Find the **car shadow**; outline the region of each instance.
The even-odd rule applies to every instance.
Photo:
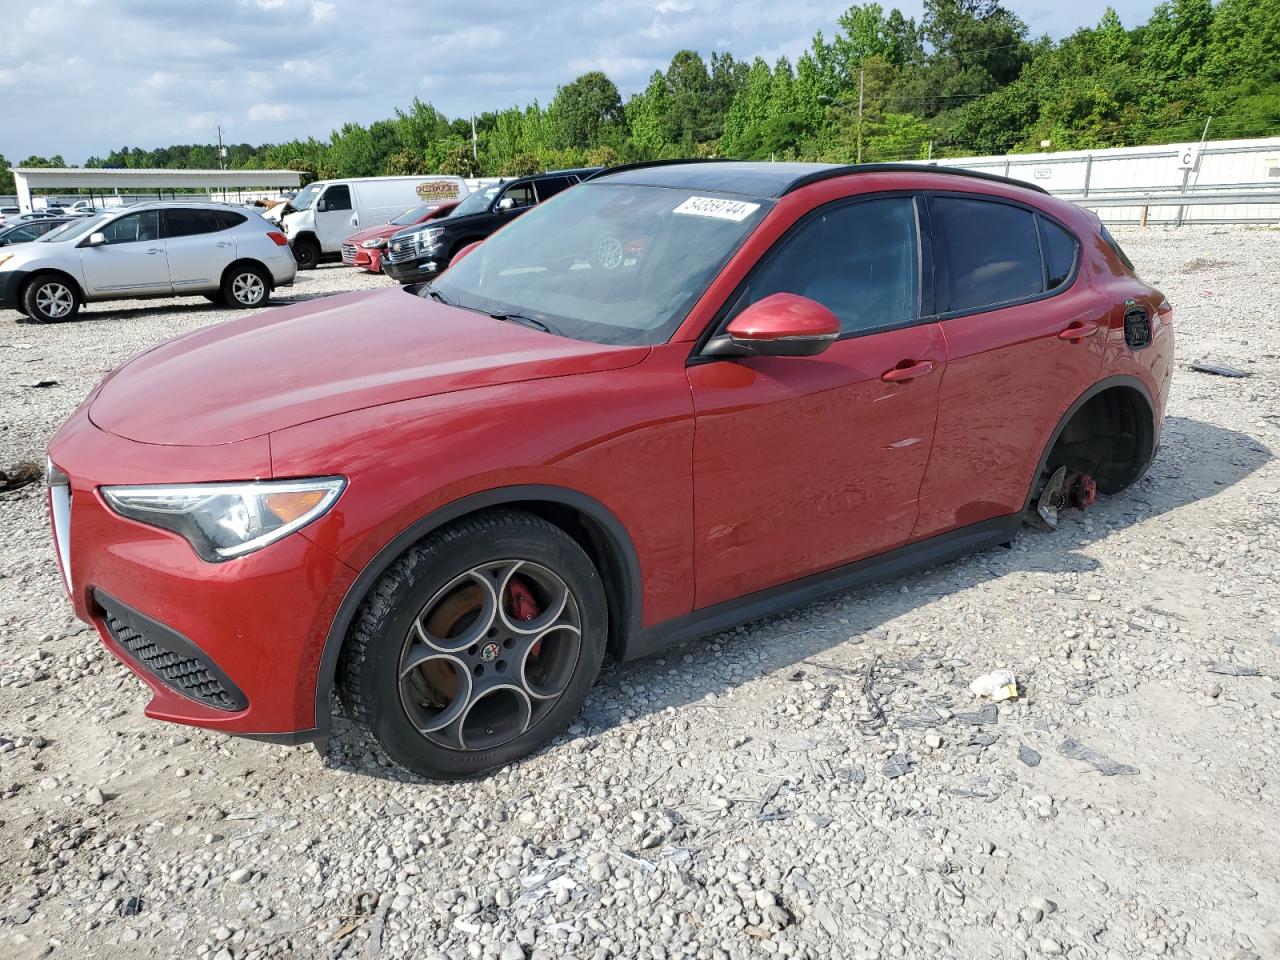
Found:
[[[594,736],[642,717],[719,696],[743,684],[783,670],[820,679],[824,673],[849,672],[847,667],[816,660],[822,653],[847,643],[865,643],[866,659],[878,656],[890,661],[913,658],[912,649],[889,644],[885,624],[923,604],[1017,572],[1078,573],[1096,570],[1100,564],[1079,549],[1213,495],[1241,481],[1274,457],[1271,451],[1255,437],[1198,420],[1172,416],[1165,421],[1161,446],[1149,471],[1137,484],[1115,497],[1101,497],[1088,512],[1066,511],[1057,532],[1040,532],[1024,526],[1011,549],[997,547],[909,575],[849,591],[739,627],[679,644],[653,657],[625,663],[607,663],[572,729],[539,752],[555,752],[576,736]],[[327,765],[374,776],[425,783],[430,781],[405,774],[382,758],[369,765],[370,742],[345,718],[337,715],[325,759]],[[748,643],[756,650],[754,659],[739,656]]]

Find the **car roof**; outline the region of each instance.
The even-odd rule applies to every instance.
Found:
[[[185,208],[215,210],[227,210],[244,213],[255,212],[236,204],[211,201],[155,200],[153,201],[144,201],[132,204],[101,210],[100,213],[129,212],[135,212],[140,210]]]
[[[1044,193],[1048,192],[1030,183],[965,169],[919,164],[857,164],[849,165],[791,162],[778,163],[757,161],[684,160],[641,163],[607,169],[589,179],[594,182],[606,180],[610,182],[731,193],[762,199],[776,199],[811,183],[839,176],[874,173],[942,174],[1002,183]]]

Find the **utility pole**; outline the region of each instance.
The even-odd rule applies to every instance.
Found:
[[[217,128],[218,144],[219,170],[225,170],[225,158],[226,154],[225,149],[223,146],[221,126],[219,124]]]
[[[478,165],[478,141],[474,114],[471,114],[471,121],[472,142],[473,154],[473,159]]]
[[[857,155],[856,162],[860,164],[862,160],[863,111],[864,99],[864,90],[865,70],[860,65],[859,74],[858,122],[857,131]]]

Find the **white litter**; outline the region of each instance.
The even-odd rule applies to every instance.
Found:
[[[968,687],[975,696],[988,698],[994,701],[1000,701],[1016,699],[1018,695],[1017,681],[1013,673],[1008,671],[993,671],[975,679]]]

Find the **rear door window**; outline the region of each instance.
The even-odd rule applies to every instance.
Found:
[[[573,182],[567,177],[559,177],[536,182],[536,190],[539,203],[546,200],[570,186]]]
[[[171,238],[175,238],[216,232],[222,229],[218,211],[199,209],[169,209],[164,211],[166,226],[166,235]]]
[[[946,265],[947,282],[941,307],[942,312],[974,311],[1020,300],[1043,293],[1045,283],[1035,214],[1028,210],[1005,203],[977,199],[934,196],[929,201],[935,241]]]
[[[844,335],[897,327],[918,317],[920,264],[915,209],[912,197],[887,197],[842,205],[815,213],[787,238],[752,280],[737,310],[781,291],[801,295],[821,303],[838,316]]]

